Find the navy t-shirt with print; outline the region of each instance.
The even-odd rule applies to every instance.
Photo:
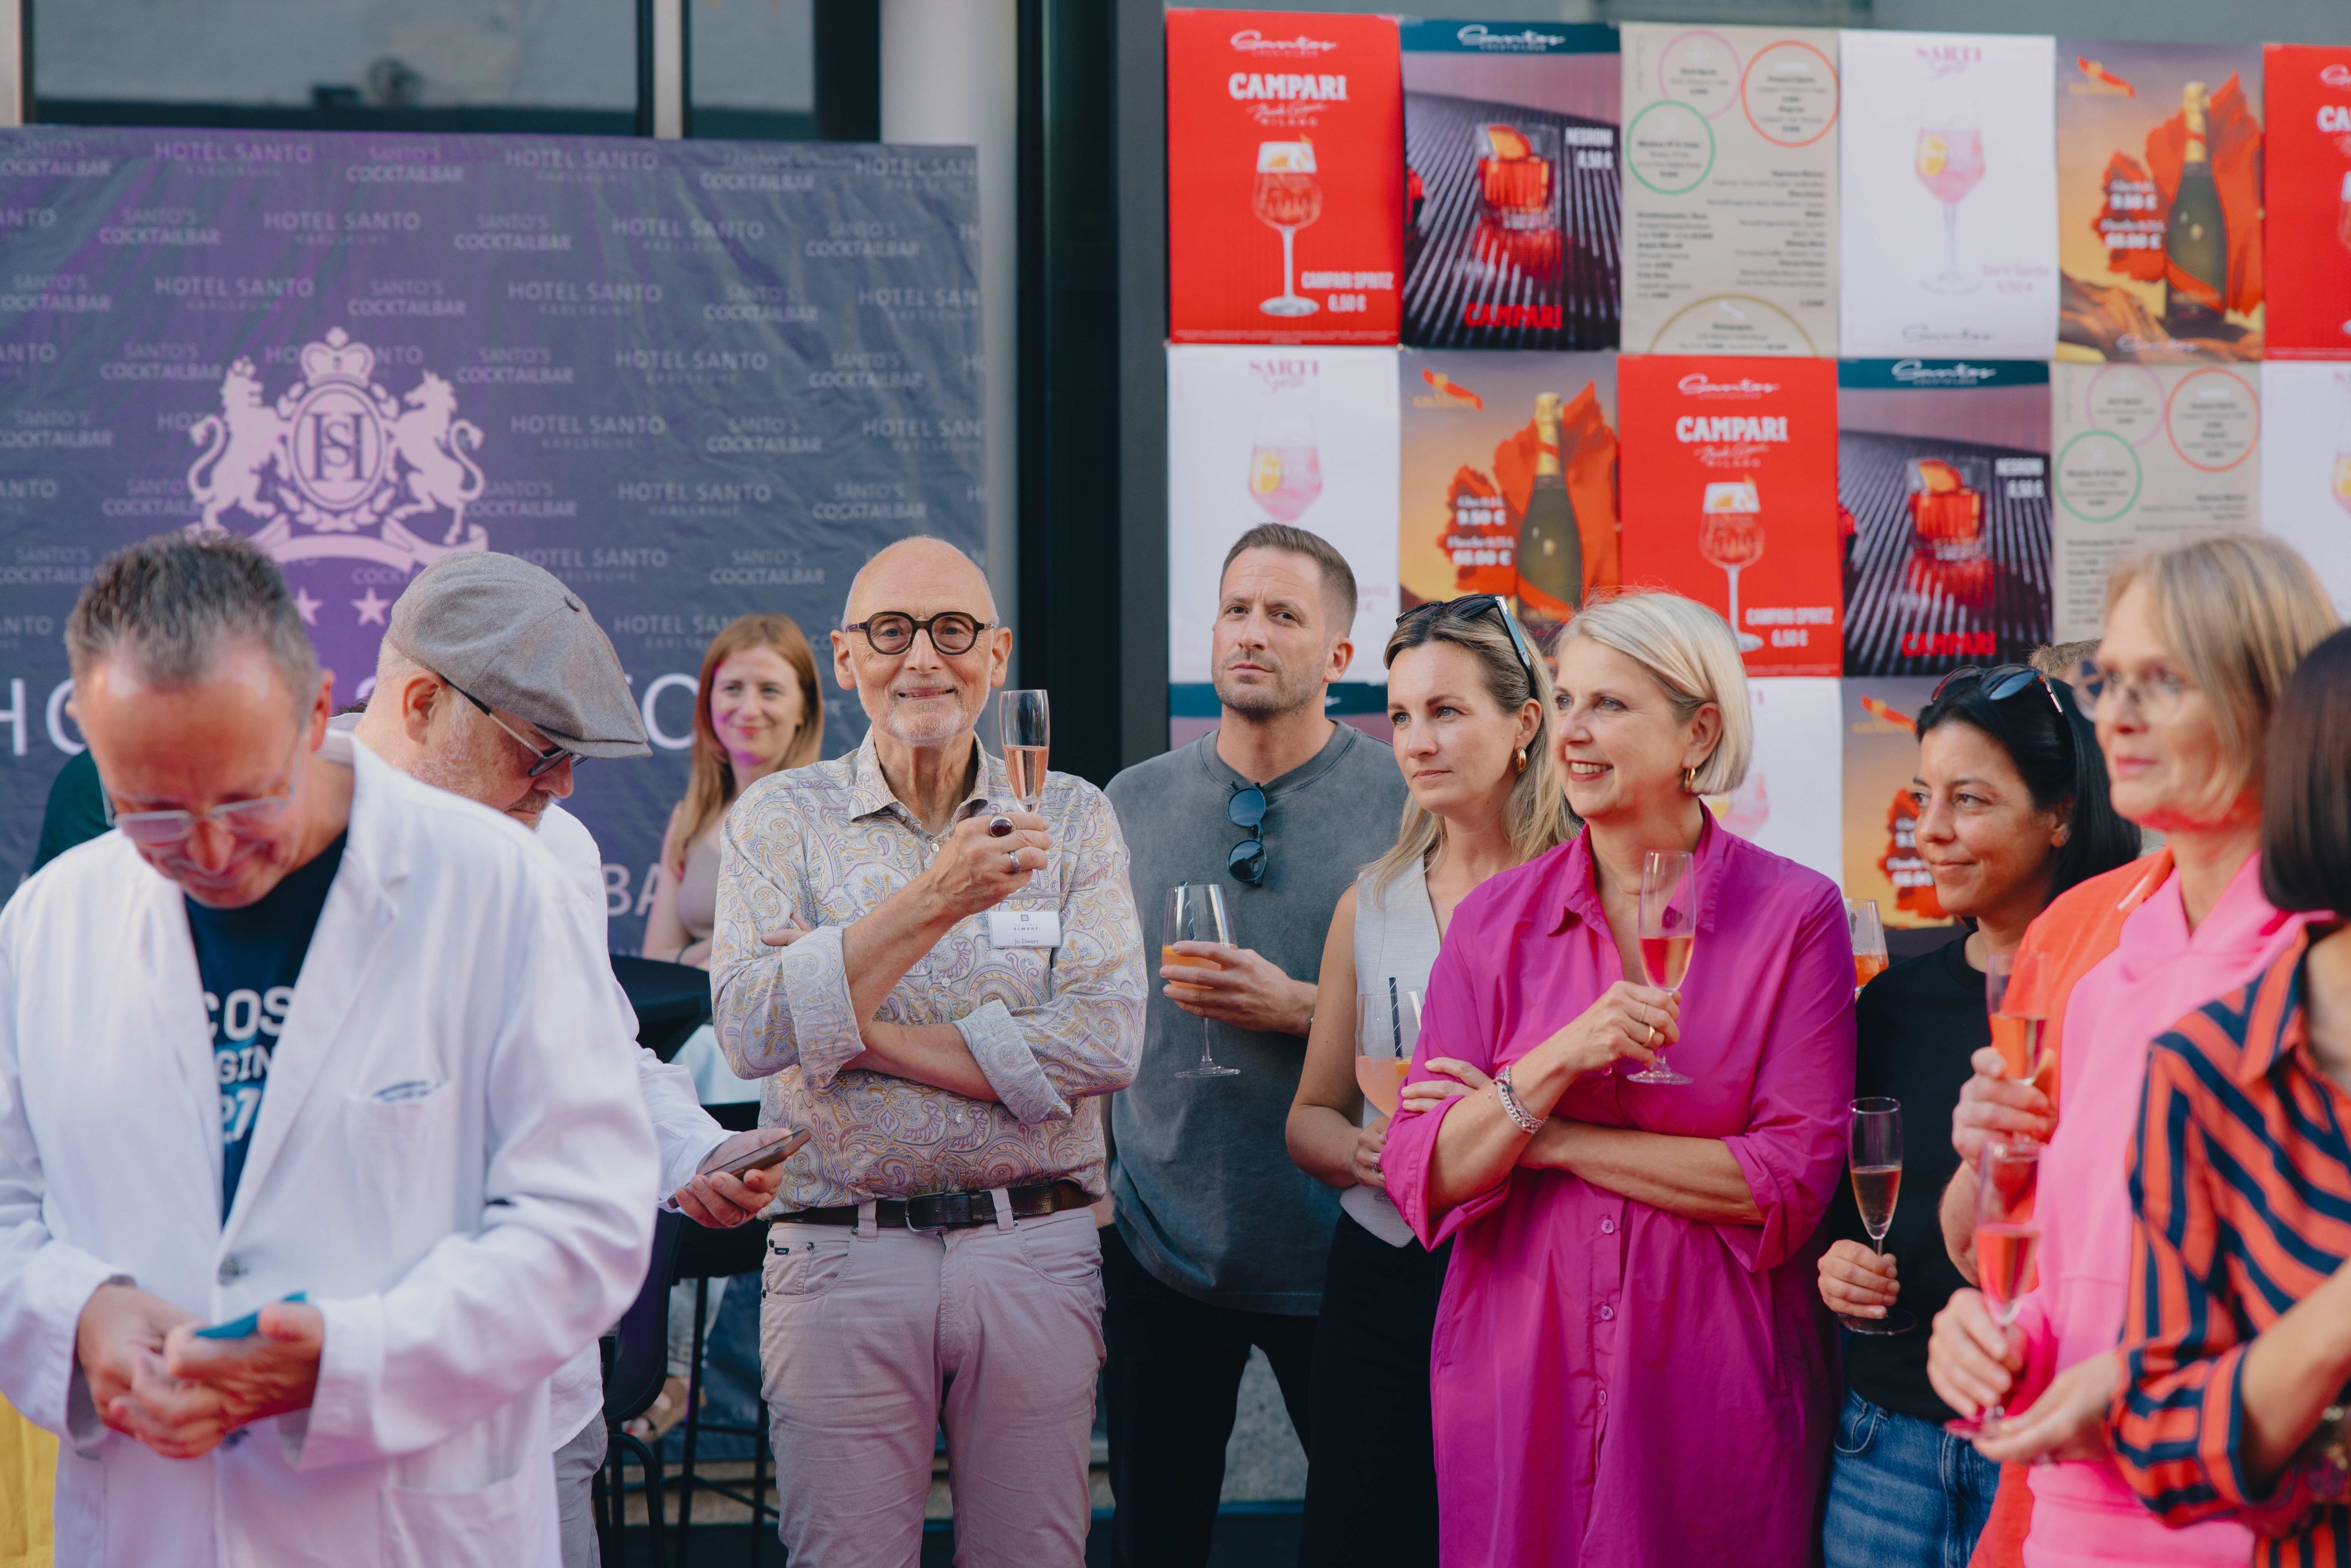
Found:
[[[235,1194],[280,1032],[292,1004],[296,983],[346,844],[340,833],[320,853],[288,874],[263,898],[245,907],[222,909],[185,901],[211,1029],[224,1143],[222,1211],[225,1218]]]

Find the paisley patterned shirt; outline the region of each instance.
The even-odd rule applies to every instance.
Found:
[[[1145,979],[1139,927],[1127,879],[1128,854],[1112,809],[1098,789],[1075,777],[1050,772],[1040,808],[1054,840],[1047,864],[1008,906],[1060,912],[1061,946],[994,948],[986,912],[962,920],[891,990],[876,1017],[904,1024],[954,1023],[1001,1100],[996,1104],[887,1074],[846,1068],[863,1050],[843,962],[842,930],[925,870],[946,838],[927,833],[888,788],[870,737],[854,755],[773,775],[745,791],[724,822],[712,968],[716,1037],[738,1074],[764,1078],[762,1124],[810,1128],[810,1143],[784,1166],[780,1211],[943,1191],[982,1190],[1068,1177],[1098,1197],[1106,1190],[1102,1097],[1132,1081],[1141,1052]],[[981,772],[957,819],[1013,797],[1000,758],[982,751]],[[816,930],[780,951],[759,939],[793,916]]]

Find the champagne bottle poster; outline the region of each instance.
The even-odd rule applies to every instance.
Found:
[[[1378,343],[1396,342],[1402,259],[1402,121],[1396,24],[1392,17],[1290,12],[1177,10],[1167,13],[1165,34],[1169,336],[1177,341]]]
[[[2062,291],[2057,359],[2081,361],[2257,361],[2262,356],[2263,256],[2262,54],[2259,47],[2062,39],[2057,40],[2056,152]]]
[[[1619,190],[1617,159],[1620,78],[1615,27],[1414,19],[1401,24],[1405,152],[1404,342],[1436,347],[1601,350],[1617,345]]]
[[[1842,228],[1840,353],[1846,356],[1957,355],[2043,361],[2055,334],[2058,291],[2053,113],[2053,43],[2048,37],[1853,30],[1843,33],[1842,203],[1851,216]]]
[[[1346,557],[1357,580],[1358,608],[1352,633],[1355,653],[1342,702],[1364,703],[1364,684],[1384,686],[1381,653],[1397,613],[1397,354],[1389,350],[1237,346],[1170,346],[1168,438],[1170,680],[1177,715],[1200,708],[1212,715],[1210,650],[1221,563],[1234,539],[1265,521],[1293,524],[1326,538]]]
[[[1939,676],[1848,678],[1843,682],[1843,885],[1847,898],[1876,901],[1883,923],[1889,927],[1940,925],[1949,923],[1916,841],[1917,810],[1910,794],[1919,761],[1915,718],[1930,700]]]
[[[1838,366],[1839,486],[1844,528],[1845,673],[1849,675],[1926,674],[1963,664],[2022,662],[2051,637],[2048,365],[2005,360],[1842,360]]]
[[[2351,359],[2351,46],[2269,45],[2264,51],[2265,172],[2266,356],[2272,359]]]
[[[2267,428],[2260,449],[2262,530],[2286,541],[2304,555],[2323,580],[2339,614],[2351,614],[2351,363],[2269,361],[2261,368],[2261,381]]]
[[[1841,549],[1837,505],[1836,367],[1830,361],[1627,356],[1619,361],[1623,577],[1629,586],[1662,586],[1711,606],[1731,622],[1750,674],[1835,675],[1843,669]]]
[[[2061,362],[2052,366],[2052,446],[2053,642],[2065,643],[2100,635],[2105,579],[2116,558],[2133,551],[2218,532],[2253,531],[2260,518],[2259,448],[2262,414],[2254,366]]]
[[[1401,419],[1397,558],[1402,607],[1480,591],[1511,598],[1530,629],[1545,641],[1592,590],[1619,582],[1615,356],[1604,354],[1406,350],[1399,358]]]
[[[1843,879],[1842,783],[1838,769],[1823,762],[1840,755],[1840,682],[1828,677],[1754,678],[1747,683],[1755,745],[1746,779],[1735,791],[1706,799],[1720,823],[1738,835],[1836,881]]]
[[[1835,30],[1632,24],[1622,26],[1624,142],[1624,349],[1632,352],[1825,356],[1836,354],[1839,97]]]

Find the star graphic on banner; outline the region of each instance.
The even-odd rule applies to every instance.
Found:
[[[297,607],[307,625],[317,625],[317,611],[322,607],[323,601],[311,598],[306,588],[298,588],[294,597]]]
[[[380,625],[386,624],[386,612],[392,602],[376,596],[373,587],[370,585],[363,598],[350,601],[359,613],[359,624],[363,625],[372,623]]]

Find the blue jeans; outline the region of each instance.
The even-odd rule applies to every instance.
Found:
[[[1826,1568],[1965,1568],[1988,1518],[1999,1479],[1999,1467],[1978,1453],[1971,1444],[1927,1421],[1881,1408],[1849,1390],[1839,1417],[1823,1529],[1823,1551]]]

